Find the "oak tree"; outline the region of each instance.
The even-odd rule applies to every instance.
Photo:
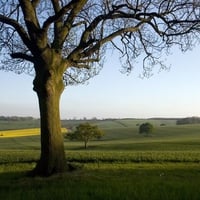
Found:
[[[100,139],[104,134],[102,130],[97,127],[99,126],[89,124],[88,122],[80,124],[76,127],[75,131],[68,134],[67,133],[67,138],[74,140],[79,140],[84,142],[84,147],[86,150],[89,141],[96,138],[96,139]]]
[[[144,75],[148,76],[154,66],[157,65],[164,67],[162,60],[160,60],[161,53],[168,50],[174,44],[179,45],[182,51],[189,49],[195,44],[198,39],[200,15],[200,1],[194,0],[94,0],[0,0],[0,40],[1,62],[0,70],[9,71],[13,71],[17,73],[26,73],[34,75],[33,88],[37,95],[39,100],[39,104],[41,125],[41,154],[40,159],[34,170],[34,174],[45,176],[64,171],[66,166],[63,139],[61,131],[59,108],[60,97],[65,87],[69,85],[81,83],[98,74],[102,67],[102,62],[105,55],[106,49],[113,47],[121,54],[120,58],[124,72],[130,72],[134,66],[134,62],[139,56],[143,56],[143,61]]]
[[[139,128],[139,132],[140,134],[144,134],[148,135],[152,133],[154,128],[152,124],[147,122],[142,124],[141,124]]]

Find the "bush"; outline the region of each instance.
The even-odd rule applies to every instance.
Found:
[[[160,126],[166,126],[166,124],[162,123],[161,122]]]
[[[146,134],[147,135],[153,132],[153,128],[154,129],[152,124],[150,123],[144,123],[140,125],[139,129],[139,133],[142,134]]]

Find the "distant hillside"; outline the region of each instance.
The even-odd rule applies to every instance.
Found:
[[[21,129],[38,128],[39,128],[40,124],[40,123],[39,119],[36,119],[32,117],[27,117],[11,116],[0,116],[0,130],[6,130]]]
[[[188,117],[186,118],[178,119],[176,122],[177,125],[192,124],[199,124],[200,122],[200,117]]]
[[[177,120],[181,118],[171,118],[167,117],[169,118],[162,117],[158,118],[160,117],[156,117],[152,118],[147,118],[150,120]]]

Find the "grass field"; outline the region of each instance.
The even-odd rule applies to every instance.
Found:
[[[93,122],[104,130],[105,134],[101,141],[95,140],[89,142],[88,150],[84,150],[82,142],[65,140],[65,146],[67,161],[78,166],[78,170],[64,174],[43,179],[38,177],[34,178],[28,178],[25,173],[33,168],[40,155],[40,138],[36,129],[22,130],[10,132],[7,136],[3,130],[3,136],[0,136],[0,199],[57,199],[82,200],[86,199],[109,200],[156,199],[181,200],[200,199],[199,189],[200,181],[200,125],[185,125],[177,126],[174,120],[149,120],[155,127],[154,133],[148,137],[138,134],[138,125],[148,120],[135,120],[127,119],[125,120],[115,120],[95,121]],[[72,121],[70,126],[77,125],[77,122]],[[29,128],[24,126],[22,128]]]
[[[133,163],[125,164],[108,164],[104,163],[100,165],[90,164],[86,164],[83,169],[74,172],[70,172],[65,174],[43,179],[38,177],[34,178],[27,178],[24,171],[31,170],[34,164],[22,163],[24,164],[9,164],[3,172],[1,166],[0,181],[0,198],[8,200],[19,200],[50,199],[54,200],[58,199],[83,200],[93,199],[102,200],[133,200],[146,200],[150,199],[157,200],[164,199],[173,200],[195,200],[199,199],[199,189],[200,179],[199,164],[188,164],[156,163],[152,164],[146,163],[141,163],[137,164]]]

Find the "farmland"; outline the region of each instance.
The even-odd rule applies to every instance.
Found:
[[[67,162],[77,166],[77,170],[53,177],[43,179],[38,177],[34,178],[26,177],[26,172],[31,170],[34,166],[39,157],[40,151],[40,140],[37,127],[30,124],[26,127],[24,121],[22,126],[23,130],[18,131],[6,132],[9,128],[2,122],[0,123],[5,129],[0,132],[0,159],[0,199],[56,199],[96,199],[199,199],[198,186],[200,182],[200,125],[176,125],[175,120],[171,119],[142,120],[132,119],[119,119],[117,120],[97,120],[90,122],[97,125],[105,132],[105,136],[100,140],[94,140],[89,142],[88,150],[84,150],[82,142],[65,140],[65,146]],[[153,134],[147,137],[138,133],[138,125],[146,121],[152,123],[155,128]],[[80,121],[63,121],[63,134],[68,126],[72,127],[77,125]],[[20,126],[20,121],[12,126],[12,130]]]

